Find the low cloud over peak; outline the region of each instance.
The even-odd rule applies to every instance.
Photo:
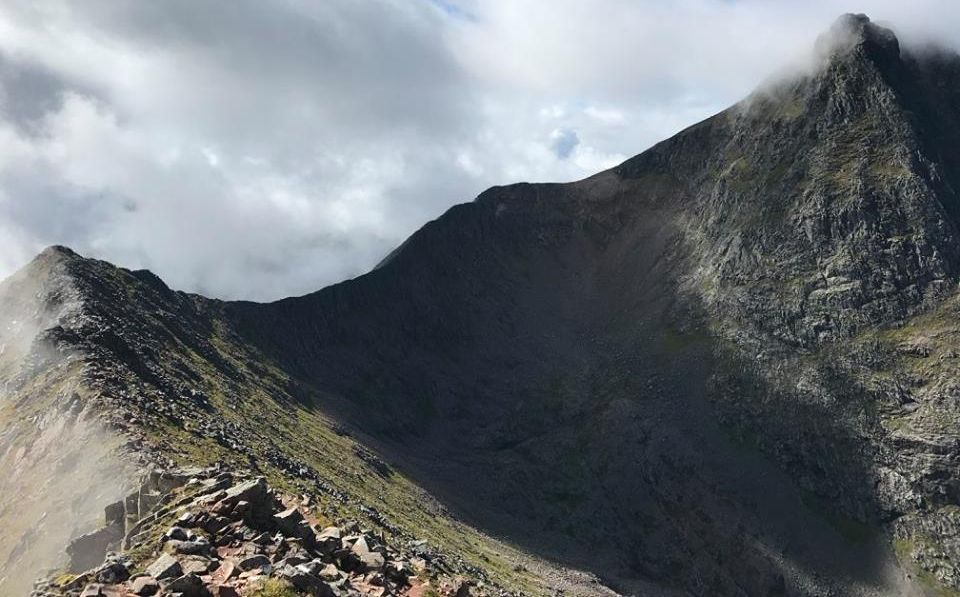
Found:
[[[132,268],[150,268],[176,287],[221,297],[267,299],[306,292],[368,270],[413,230],[454,203],[468,201],[487,186],[521,180],[573,180],[612,165],[742,97],[775,68],[812,49],[813,41],[842,11],[868,11],[873,19],[896,24],[902,40],[928,38],[954,45],[960,10],[951,2],[927,0],[907,7],[889,0],[849,7],[825,0],[810,3],[710,0],[627,2],[623,0],[592,2],[433,1],[211,2],[120,3],[98,0],[78,4],[55,0],[38,4],[0,1],[0,275],[9,273],[45,245],[61,243]]]

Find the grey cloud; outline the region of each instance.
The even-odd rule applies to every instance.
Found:
[[[555,154],[560,159],[566,159],[570,157],[573,152],[580,143],[580,140],[575,130],[565,129],[554,131],[552,137],[551,148]]]
[[[827,0],[792,2],[697,0],[682,3],[554,0],[515,1],[337,0],[116,2],[111,0],[22,2],[0,0],[0,276],[45,244],[61,243],[128,267],[149,267],[175,287],[223,297],[265,299],[306,292],[368,270],[411,232],[455,202],[469,201],[485,187],[520,180],[572,180],[609,166],[742,97],[778,65],[812,46],[814,38],[846,7]],[[960,10],[942,1],[926,0],[908,9],[890,0],[861,9],[902,25],[909,35],[953,41]]]

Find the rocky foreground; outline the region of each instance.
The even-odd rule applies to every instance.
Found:
[[[67,550],[70,557],[69,572],[56,574],[36,583],[32,596],[111,597],[147,596],[210,597],[313,595],[317,597],[406,595],[416,596],[509,594],[461,577],[445,558],[420,540],[401,545],[388,545],[385,535],[351,520],[333,524],[323,519],[309,495],[294,496],[270,487],[264,477],[254,477],[217,468],[151,472],[137,492],[105,508],[105,526],[72,542]]]

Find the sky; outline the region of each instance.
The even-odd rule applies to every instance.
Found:
[[[520,181],[571,181],[608,168],[739,100],[768,77],[802,62],[818,36],[843,12],[863,12],[895,29],[903,42],[960,46],[960,4],[952,0],[805,0],[209,0],[121,1],[0,0],[0,277],[11,273],[49,244],[60,244],[131,269],[150,268],[175,288],[221,298],[265,300],[306,293],[369,270],[407,236],[454,204],[469,201],[489,186]]]

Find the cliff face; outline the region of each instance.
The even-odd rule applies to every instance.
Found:
[[[2,287],[19,312],[51,304],[30,321],[65,354],[82,355],[83,374],[64,371],[60,378],[82,380],[82,404],[132,443],[120,451],[188,465],[221,461],[266,472],[303,488],[322,487],[334,510],[359,503],[426,535],[491,573],[491,582],[536,592],[556,585],[556,574],[511,565],[522,555],[435,514],[437,503],[421,499],[425,488],[472,526],[491,531],[527,552],[591,571],[624,593],[895,595],[960,590],[960,478],[956,378],[960,348],[957,285],[960,266],[960,157],[960,56],[902,49],[895,35],[861,16],[847,15],[817,41],[817,63],[810,71],[771,82],[738,104],[610,170],[577,183],[499,186],[427,224],[371,273],[309,295],[266,304],[219,302],[172,291],[147,272],[129,272],[55,248]],[[35,279],[50,279],[48,261],[65,273],[57,291],[78,301],[36,296]],[[27,349],[16,347],[0,356],[0,372],[19,371]],[[7,410],[23,426],[23,409]]]

